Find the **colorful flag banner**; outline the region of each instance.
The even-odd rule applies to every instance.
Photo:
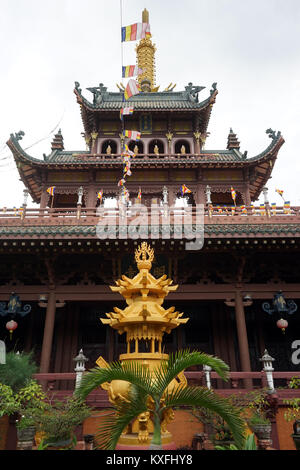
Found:
[[[97,193],[97,197],[100,201],[101,203],[103,195],[103,190],[101,190]]]
[[[150,24],[148,23],[136,23],[131,25],[122,27],[121,30],[121,42],[134,41],[141,39],[143,39],[151,36],[150,29]]]
[[[185,184],[183,184],[180,189],[181,193],[182,196],[187,193],[191,193],[191,190],[188,188],[187,187]]]
[[[284,206],[283,210],[284,214],[288,214],[291,213],[290,205],[290,201],[286,201],[284,202]]]
[[[142,194],[141,189],[140,187],[138,193],[137,198],[141,201]]]
[[[241,210],[242,214],[247,214],[247,210],[245,205],[241,205]]]
[[[252,214],[255,215],[256,213],[255,208],[253,203],[251,203]]]
[[[233,199],[235,206],[236,204],[236,192],[232,186],[231,188],[231,192],[232,198]]]
[[[52,186],[48,188],[47,191],[51,196],[53,196],[55,191],[56,186],[55,188],[55,186]]]
[[[129,192],[124,185],[123,190],[123,196],[124,196],[126,201],[130,200],[129,199]]]
[[[265,204],[260,204],[260,214],[261,216],[265,216],[266,215],[266,211]]]
[[[120,179],[122,180],[119,180],[118,184],[119,188],[120,186],[124,186],[125,182],[126,182],[124,178]]]
[[[218,213],[222,214],[223,211],[222,210],[221,206],[217,206],[217,209]]]
[[[140,87],[138,83],[134,79],[130,79],[128,82],[124,92],[124,96],[125,100],[127,100],[133,96],[140,93]]]
[[[271,203],[271,213],[272,215],[276,215],[276,203]]]
[[[284,191],[279,189],[275,189],[275,190],[283,199],[283,193]]]
[[[129,65],[127,66],[122,66],[122,77],[125,78],[137,76],[142,74],[144,70],[135,65]]]
[[[123,116],[126,115],[132,115],[134,110],[134,108],[132,107],[125,107],[120,110],[120,118],[123,122]]]
[[[235,214],[236,207],[231,207],[231,215],[234,216]]]
[[[133,140],[139,140],[141,136],[141,133],[137,131],[125,130],[123,132],[123,136],[129,138]]]

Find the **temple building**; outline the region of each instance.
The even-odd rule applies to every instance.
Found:
[[[156,84],[155,67],[155,45],[149,36],[137,41],[136,64],[143,72],[138,76],[139,92],[124,102],[124,88],[121,83],[114,92],[101,83],[84,91],[76,81],[74,92],[80,111],[86,148],[82,150],[65,150],[62,129],[55,134],[48,154],[35,159],[22,148],[22,132],[12,134],[7,142],[25,187],[25,199],[22,208],[3,208],[0,212],[0,301],[7,304],[12,293],[17,293],[22,303],[32,305],[28,315],[14,317],[18,325],[10,337],[5,326],[10,317],[0,315],[0,339],[5,340],[8,349],[33,350],[42,373],[74,371],[74,358],[81,348],[88,359],[87,368],[92,367],[99,356],[110,362],[126,351],[125,337],[99,321],[116,306],[122,308],[124,302],[120,295],[108,288],[124,274],[132,279],[137,273],[133,260],[133,252],[143,239],[156,249],[152,272],[155,277],[165,274],[180,286],[165,300],[166,307],[174,305],[189,318],[189,322],[163,336],[165,353],[188,347],[217,355],[229,364],[231,371],[258,371],[262,369],[259,360],[266,348],[275,361],[274,368],[281,371],[299,370],[299,364],[292,359],[296,341],[300,340],[299,309],[289,316],[289,300],[299,305],[300,293],[299,265],[300,261],[300,209],[283,203],[275,208],[269,200],[267,185],[284,139],[280,132],[270,129],[266,130],[266,147],[256,156],[241,151],[238,135],[228,125],[229,133],[223,149],[208,149],[210,117],[218,94],[217,82],[207,87],[194,85],[188,81],[183,90],[177,91],[173,83],[163,90]],[[187,235],[177,231],[180,216],[190,209],[191,217],[190,228],[195,229],[196,212],[203,207],[204,245],[187,247]],[[131,175],[126,178],[127,199],[120,183],[124,169],[124,145],[136,156],[131,158]],[[281,290],[287,309],[270,308]],[[164,236],[163,215],[170,210],[169,236]],[[99,227],[112,218],[118,222],[117,228],[109,224],[100,234]],[[26,197],[28,192],[39,208],[28,208]],[[276,323],[282,317],[289,322],[284,332]],[[133,112],[120,118],[120,114],[125,105],[133,108]],[[134,141],[125,131],[139,132],[141,137]],[[150,225],[152,214],[157,215],[154,230]],[[265,196],[263,206],[256,203],[261,193]],[[137,216],[139,228],[129,233]],[[126,223],[119,223],[121,210]],[[61,382],[60,387],[65,388],[69,385]],[[143,218],[138,214],[143,206]]]

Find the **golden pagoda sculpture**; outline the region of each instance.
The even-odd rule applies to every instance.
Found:
[[[113,292],[118,292],[125,298],[127,306],[124,310],[114,307],[114,312],[106,313],[107,319],[101,318],[102,323],[109,325],[121,334],[126,333],[127,353],[119,355],[121,363],[128,361],[138,361],[151,372],[160,365],[161,361],[168,359],[168,355],[162,352],[162,341],[164,332],[169,333],[178,326],[187,322],[188,318],[181,318],[183,314],[176,311],[174,306],[165,310],[162,305],[168,293],[176,290],[178,286],[172,285],[173,281],[164,275],[157,279],[150,273],[154,256],[154,251],[145,241],[135,250],[135,258],[139,272],[136,276],[131,279],[124,275],[116,282],[116,286],[110,286]],[[118,443],[119,449],[123,446],[139,446],[150,444],[153,425],[149,413],[143,413],[124,431]],[[109,383],[103,384],[102,388],[107,389],[110,402],[115,405],[121,400],[126,400],[130,386],[128,382],[116,380]],[[168,410],[163,419],[161,427],[162,431],[162,445],[172,444],[172,435],[167,431],[166,426],[174,417],[172,410]],[[188,383],[182,372],[167,388],[184,387]],[[99,367],[107,367],[107,362],[100,356],[96,362]]]
[[[147,37],[140,40],[136,47],[137,60],[137,64],[138,68],[142,70],[142,73],[138,75],[138,81],[141,87],[142,91],[147,92],[158,92],[159,86],[155,88],[155,55],[156,49],[155,44],[152,43],[151,37]],[[142,22],[149,24],[149,13],[145,8],[142,14]]]

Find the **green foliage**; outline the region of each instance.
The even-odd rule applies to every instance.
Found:
[[[192,410],[192,414],[202,423],[210,426],[211,430],[209,437],[214,443],[221,441],[228,441],[233,440],[233,436],[231,431],[228,425],[224,419],[219,414],[212,411],[204,407],[194,407]],[[241,417],[244,417],[245,407],[245,400],[244,395],[240,394],[231,395],[225,399],[229,406],[231,406],[239,413]]]
[[[0,382],[11,387],[14,393],[18,392],[18,390],[26,385],[28,381],[32,378],[33,374],[37,372],[37,367],[33,360],[33,352],[17,354],[13,352],[9,352],[6,356],[6,364],[0,364]]]
[[[244,444],[244,423],[235,408],[227,401],[206,388],[200,387],[181,387],[173,388],[168,387],[182,371],[194,365],[210,365],[225,381],[228,377],[228,367],[221,359],[195,351],[191,352],[187,350],[171,354],[168,360],[163,362],[151,373],[138,362],[112,363],[107,369],[95,368],[84,375],[80,386],[75,393],[79,397],[84,398],[93,390],[105,382],[110,382],[114,380],[122,380],[131,383],[128,401],[123,401],[116,405],[116,413],[106,417],[97,436],[102,449],[114,449],[122,432],[131,421],[143,412],[148,411],[154,423],[154,430],[152,444],[161,445],[161,423],[168,409],[183,405],[192,406],[203,406],[218,414],[226,421],[239,448]]]
[[[0,383],[0,417],[4,416],[5,415],[10,415],[16,412],[17,410],[17,406],[14,395],[13,391],[10,386]]]
[[[290,381],[288,387],[294,389],[299,389],[300,387],[300,378],[296,376],[293,376]]]
[[[257,425],[266,425],[270,424],[270,422],[268,418],[261,414],[256,412],[254,412],[249,419],[248,422],[250,428]]]
[[[288,407],[284,414],[284,417],[287,422],[300,419],[300,398],[292,398],[294,399],[289,399],[283,400],[283,404],[288,405]]]
[[[231,444],[228,446],[220,446],[216,445],[215,448],[215,450],[257,450],[257,447],[254,434],[253,433],[249,435],[248,435],[245,440],[244,446],[242,449],[238,449],[237,445]]]
[[[32,415],[32,418],[38,431],[44,432],[46,436],[46,442],[54,442],[60,440],[65,440],[70,438],[75,427],[81,424],[86,418],[90,416],[91,412],[90,408],[81,400],[74,397],[72,397],[63,402],[56,401],[53,404],[47,403],[43,409],[35,409]]]

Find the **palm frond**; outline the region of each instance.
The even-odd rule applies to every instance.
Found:
[[[75,392],[75,396],[85,399],[90,392],[106,382],[110,382],[114,380],[122,380],[138,386],[149,393],[152,393],[151,376],[149,370],[145,368],[139,363],[135,361],[122,363],[118,362],[112,363],[106,368],[101,368],[97,367],[90,370],[84,375],[78,388]]]
[[[162,394],[172,380],[176,379],[179,373],[192,366],[199,365],[208,365],[213,368],[224,381],[228,380],[229,367],[219,358],[197,351],[182,350],[170,355],[168,361],[163,361],[159,367],[153,371],[154,381],[153,385],[157,390],[158,388]]]
[[[204,407],[216,413],[222,417],[227,424],[234,438],[236,444],[239,449],[243,448],[244,442],[245,422],[241,417],[239,412],[236,408],[232,406],[226,398],[221,397],[209,389],[202,387],[187,387],[185,388],[180,388],[166,393],[164,404],[165,408],[170,408],[182,405]]]
[[[143,389],[142,391],[139,387],[133,386],[131,390],[129,402],[124,402],[118,407],[116,409],[114,413],[105,417],[96,435],[98,447],[104,450],[114,450],[121,435],[125,428],[140,414],[147,411],[147,395]]]

